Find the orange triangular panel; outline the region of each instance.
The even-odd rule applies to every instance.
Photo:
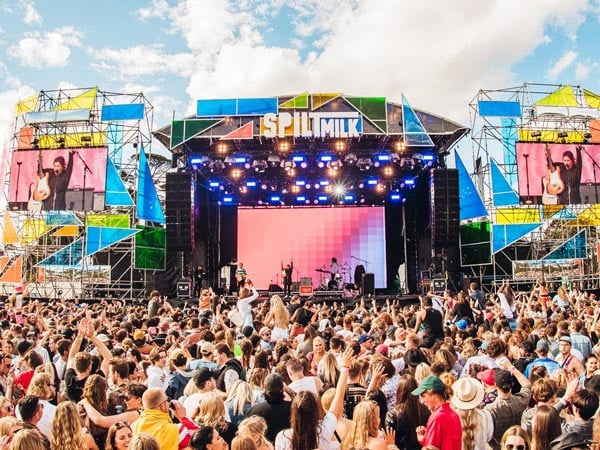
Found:
[[[84,109],[92,109],[97,95],[97,88],[93,88],[57,106],[54,110],[61,110]]]
[[[45,267],[37,267],[36,280],[39,283],[44,282],[46,281],[45,276]]]
[[[37,94],[24,100],[17,102],[15,108],[15,115],[18,116],[30,112],[34,110],[36,106],[38,98]]]
[[[311,100],[312,110],[315,110],[319,108],[325,104],[336,98],[341,94],[337,93],[332,93],[328,94],[326,93],[324,94],[312,94],[311,96]]]
[[[568,85],[558,89],[549,95],[535,102],[536,105],[545,106],[570,106],[574,107],[579,106],[576,99],[572,86]]]
[[[231,132],[223,137],[222,139],[253,139],[253,126],[254,122],[251,121]]]
[[[18,256],[16,260],[0,278],[0,282],[17,283],[22,280],[22,271],[23,259],[22,255]]]
[[[4,217],[3,238],[3,244],[15,244],[19,242],[18,234],[15,226],[8,212],[9,211],[5,211]]]
[[[5,256],[0,256],[0,273],[3,272],[11,258],[12,257],[8,256],[4,255]]]
[[[62,227],[52,234],[55,236],[77,236],[79,233],[79,227],[75,225],[68,225]]]
[[[34,128],[26,126],[20,129],[18,133],[18,141],[17,146],[19,150],[26,149],[31,149],[32,147],[33,136],[34,132]]]

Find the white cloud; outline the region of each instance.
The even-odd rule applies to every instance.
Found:
[[[578,55],[577,52],[571,50],[563,54],[549,70],[545,73],[545,78],[553,81],[557,80],[560,75],[574,63]]]
[[[13,58],[17,59],[20,65],[28,67],[40,69],[56,67],[63,67],[67,65],[71,52],[71,47],[80,47],[83,35],[72,26],[66,26],[46,33],[42,35],[38,32],[26,33],[24,38],[19,41],[16,45],[9,47],[7,53]]]
[[[31,1],[24,1],[22,2],[25,13],[23,18],[23,22],[29,25],[36,24],[42,24],[42,17],[39,13],[35,7],[34,3]]]

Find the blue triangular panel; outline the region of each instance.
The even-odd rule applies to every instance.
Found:
[[[123,123],[110,123],[107,128],[107,139],[108,153],[109,157],[113,162],[116,168],[120,168],[122,160],[123,140]]]
[[[83,254],[83,239],[77,239],[77,240],[41,261],[35,266],[54,266],[75,267],[81,265]]]
[[[92,255],[94,253],[110,246],[113,244],[131,236],[141,231],[136,229],[101,227],[86,227],[86,256]]]
[[[72,225],[83,226],[82,222],[78,219],[74,213],[70,211],[61,211],[57,210],[55,211],[48,211],[46,215],[46,225],[51,226],[57,226]]]
[[[571,259],[578,258],[587,258],[586,230],[583,230],[543,257],[542,259],[547,260]]]
[[[434,144],[414,111],[406,99],[404,95],[402,95],[403,126],[404,140],[404,144],[407,146],[419,146],[434,147]]]
[[[504,149],[504,164],[508,167],[517,167],[516,154],[516,143],[518,139],[518,131],[516,119],[512,118],[504,118],[501,120],[502,132],[502,141]],[[516,187],[518,183],[516,171],[512,173],[506,173],[506,179],[512,187]]]
[[[113,163],[110,159],[107,159],[106,187],[105,202],[107,206],[133,206],[134,203],[118,173]]]
[[[140,149],[139,166],[138,188],[137,199],[137,219],[146,220],[159,223],[165,223],[165,217],[160,204],[151,175],[150,170],[143,147]]]
[[[458,171],[459,191],[459,216],[460,220],[465,220],[487,216],[487,211],[476,189],[474,184],[467,171],[458,153],[455,153],[456,167]]]
[[[517,205],[519,204],[519,199],[517,194],[512,188],[493,159],[491,159],[491,173],[493,197],[493,202],[496,207],[502,206]]]
[[[550,219],[576,219],[577,215],[572,212],[569,208],[565,207],[559,211],[551,216]]]
[[[497,225],[492,225],[493,245],[493,252],[494,254],[515,242],[540,226],[540,223],[534,223],[530,224],[519,224]]]

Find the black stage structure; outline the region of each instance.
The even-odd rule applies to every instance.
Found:
[[[456,170],[447,168],[446,159],[458,141],[468,133],[468,128],[443,117],[412,108],[404,96],[399,104],[380,97],[358,97],[339,94],[303,94],[295,96],[241,99],[198,100],[196,115],[176,120],[152,134],[172,152],[172,168],[166,177],[167,270],[156,274],[155,287],[180,297],[195,295],[200,286],[211,286],[226,295],[235,290],[233,276],[238,256],[239,212],[248,209],[276,209],[284,211],[301,208],[325,208],[380,207],[384,212],[386,264],[383,287],[375,288],[357,260],[350,277],[357,289],[350,294],[407,295],[433,290],[462,289],[459,254],[458,174]],[[342,284],[335,289],[314,284],[314,296],[325,299],[347,297],[350,286]],[[263,293],[281,290],[281,283],[277,280],[260,287]],[[300,291],[300,283],[293,283],[292,292]]]

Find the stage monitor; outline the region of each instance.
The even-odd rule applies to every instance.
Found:
[[[548,144],[540,143],[517,143],[516,148],[518,179],[518,194],[522,204],[591,204],[600,203],[600,145],[584,144]]]
[[[258,289],[265,289],[272,284],[283,285],[281,264],[294,263],[292,282],[310,277],[315,290],[329,288],[330,282],[334,282],[341,290],[345,284],[354,283],[354,270],[357,265],[364,265],[367,272],[374,274],[375,288],[386,288],[385,212],[383,207],[345,207],[341,208],[300,208],[238,209],[238,261],[242,261],[249,277]],[[332,278],[330,269],[333,256],[337,259],[339,277]]]
[[[72,151],[68,149],[46,150],[17,151],[12,154],[9,188],[9,207],[14,210],[28,210],[32,211],[51,210],[103,210],[106,185],[107,147],[99,148],[79,148]]]

